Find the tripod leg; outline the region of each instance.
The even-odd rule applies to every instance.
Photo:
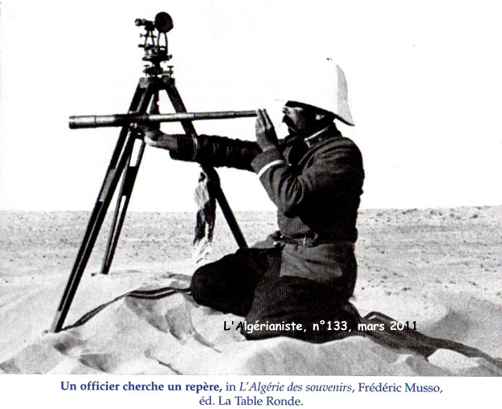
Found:
[[[134,145],[134,136],[130,134],[128,127],[123,127],[121,131],[96,202],[92,212],[80,247],[75,262],[68,280],[50,329],[53,333],[61,330],[67,315],[93,248],[118,182],[119,178],[125,167]],[[130,112],[136,111],[137,107],[145,109],[147,103],[150,97],[150,88],[147,82],[146,86],[140,81],[137,87],[129,109]]]
[[[209,185],[220,207],[230,229],[239,248],[248,248],[247,244],[243,234],[233,212],[228,203],[221,187],[219,176],[214,168],[201,164],[201,168],[205,172],[209,179],[210,184]],[[174,107],[176,112],[187,112],[184,104],[172,78],[169,78],[163,82],[165,83],[166,91]],[[191,120],[186,120],[181,122],[182,126],[186,134],[190,136],[196,136],[196,131]]]
[[[134,149],[129,158],[125,172],[123,173],[121,185],[114,213],[111,227],[101,270],[101,274],[108,274],[115,252],[130,200],[135,181],[143,155],[145,147],[145,142],[141,140],[137,140],[135,146],[140,146],[136,149]]]
[[[115,252],[116,248],[130,200],[139,167],[141,163],[146,143],[142,140],[137,140],[136,144],[139,148],[133,151],[131,156],[129,157],[126,170],[123,175],[120,189],[115,209],[112,223],[102,265],[101,274],[108,274]],[[149,112],[152,113],[159,113],[158,100],[158,90],[155,90],[152,95]],[[132,161],[133,155],[135,159]]]
[[[247,248],[248,246],[244,236],[222,189],[219,178],[216,172],[213,168],[205,166],[201,167],[208,177],[210,182],[209,186],[220,207],[230,229],[239,248]],[[212,173],[216,174],[216,177],[212,175]]]

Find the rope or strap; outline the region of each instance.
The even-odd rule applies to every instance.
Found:
[[[383,331],[380,325],[378,330],[351,331],[343,335],[350,336],[358,335],[368,337],[380,344],[389,347],[397,349],[406,349],[418,353],[426,358],[433,354],[437,349],[449,349],[469,357],[482,358],[502,370],[502,359],[492,357],[479,349],[465,345],[461,343],[445,339],[427,336],[413,329],[391,330],[392,323],[397,321],[382,313],[373,311],[362,317],[357,317],[360,324],[365,324],[370,328],[376,324],[383,324]],[[179,288],[168,286],[163,288],[148,290],[135,290],[127,292],[93,309],[85,314],[74,323],[64,328],[66,330],[83,325],[108,306],[122,298],[127,297],[154,300],[170,296],[174,294],[181,293],[190,294],[190,288]]]
[[[139,299],[146,299],[155,300],[170,296],[177,293],[190,293],[191,289],[189,288],[179,288],[167,286],[162,288],[150,290],[135,290],[127,292],[93,309],[85,314],[72,324],[65,327],[61,330],[68,330],[83,325],[104,309],[113,303],[123,298],[128,297]]]
[[[427,336],[413,329],[405,329],[397,331],[390,329],[391,323],[397,321],[390,317],[379,312],[371,312],[364,317],[360,319],[360,323],[365,324],[371,327],[371,324],[384,324],[384,330],[367,330],[353,333],[352,335],[357,335],[368,336],[376,342],[385,346],[401,349],[407,349],[420,354],[427,358],[439,349],[448,349],[462,354],[468,357],[473,357],[482,358],[499,368],[502,369],[502,360],[499,358],[494,358],[479,349],[472,347],[453,341],[445,339]]]

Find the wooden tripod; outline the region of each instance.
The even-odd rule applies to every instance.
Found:
[[[120,178],[121,184],[101,270],[101,274],[107,274],[111,265],[134,185],[145,147],[145,143],[140,134],[128,125],[123,125],[120,134],[90,218],[72,270],[67,283],[50,329],[51,332],[58,332],[64,329],[64,323],[106,215],[109,206]],[[151,113],[158,113],[159,91],[166,91],[175,111],[179,113],[187,112],[176,86],[171,71],[158,74],[148,74],[140,79],[130,105],[129,113],[146,114],[147,110]],[[245,239],[221,188],[218,174],[212,167],[201,165],[202,169],[208,177],[208,186],[217,201],[239,247],[247,247]],[[191,120],[181,120],[182,127],[189,138],[197,135]],[[139,143],[139,149],[133,148]]]

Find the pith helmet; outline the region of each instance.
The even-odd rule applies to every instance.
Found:
[[[351,113],[348,101],[348,90],[347,81],[344,73],[340,66],[335,63],[330,57],[320,61],[310,61],[305,64],[300,64],[296,67],[299,69],[292,82],[289,83],[287,94],[287,100],[299,102],[317,107],[330,112],[334,113],[336,117],[348,125],[354,126],[354,122]]]

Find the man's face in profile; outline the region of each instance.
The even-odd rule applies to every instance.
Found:
[[[317,116],[321,111],[315,107],[295,101],[287,101],[281,111],[284,115],[282,120],[288,128],[291,135],[306,135],[317,128],[318,124]]]
[[[302,131],[305,131],[308,126],[307,116],[305,112],[305,107],[302,106],[302,104],[292,101],[288,101],[281,110],[284,115],[282,121],[285,123],[289,130],[290,134],[295,134],[302,133]]]

